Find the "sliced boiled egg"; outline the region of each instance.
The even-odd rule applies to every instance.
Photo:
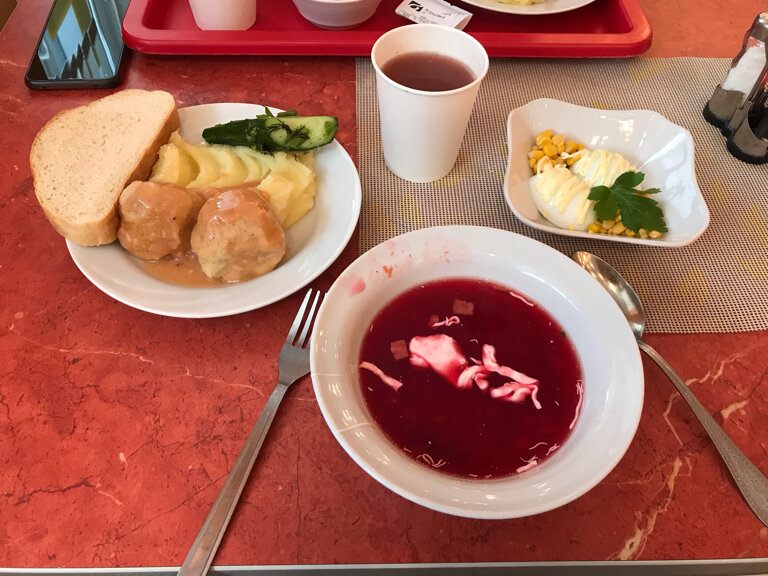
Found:
[[[558,227],[571,230],[584,230],[597,219],[594,209],[594,201],[588,199],[590,186],[572,173],[565,166],[547,167],[539,174],[529,179],[529,190],[536,207],[544,217]]]

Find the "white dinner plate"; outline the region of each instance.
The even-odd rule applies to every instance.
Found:
[[[537,4],[526,5],[508,4],[497,2],[493,0],[461,0],[466,4],[498,12],[522,15],[544,15],[565,12],[577,9],[592,3],[595,0],[544,0]]]
[[[540,513],[568,503],[591,489],[613,469],[630,445],[641,416],[644,392],[643,370],[638,347],[626,319],[607,291],[569,257],[531,238],[498,229],[466,226],[448,226],[416,230],[389,240],[363,254],[343,272],[327,293],[315,321],[311,350],[311,372],[315,393],[325,420],[339,443],[355,462],[380,483],[407,499],[441,512],[475,518],[512,518]],[[507,286],[537,302],[560,324],[571,340],[582,367],[584,394],[580,415],[572,431],[559,450],[532,470],[507,477],[487,480],[456,477],[417,463],[392,443],[375,422],[366,405],[359,380],[360,349],[371,322],[387,303],[406,290],[433,280],[458,277],[475,278]]]
[[[69,251],[76,265],[93,284],[110,296],[134,308],[166,316],[197,318],[225,316],[253,310],[275,302],[302,288],[322,273],[337,258],[348,242],[357,224],[361,203],[361,184],[353,161],[339,143],[335,141],[315,151],[318,189],[314,207],[301,220],[286,231],[287,252],[284,261],[272,272],[248,282],[209,288],[195,288],[166,283],[151,276],[144,271],[140,260],[126,251],[116,242],[106,246],[86,247],[67,241]],[[222,103],[195,106],[179,110],[181,125],[180,133],[188,142],[201,143],[203,128],[233,120],[253,117],[264,112],[264,106],[242,103]]]
[[[694,160],[694,146],[691,134],[682,127],[673,123],[657,112],[646,110],[608,110],[588,108],[552,99],[537,99],[511,111],[507,121],[508,159],[504,188],[505,200],[516,217],[528,226],[550,233],[567,236],[659,247],[680,247],[690,244],[700,237],[709,225],[710,214],[696,179]],[[641,188],[659,188],[660,192],[654,196],[663,210],[668,232],[658,239],[650,239],[602,234],[559,228],[542,216],[537,209],[529,189],[529,181],[532,175],[527,156],[537,133],[549,129],[593,150],[602,149],[621,154],[646,175]]]

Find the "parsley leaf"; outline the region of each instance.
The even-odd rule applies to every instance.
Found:
[[[596,186],[591,189],[588,199],[597,201],[594,207],[599,221],[615,219],[619,209],[618,204],[609,187],[603,186]]]
[[[614,188],[613,193],[617,199],[623,224],[629,229],[637,232],[640,228],[644,228],[649,231],[656,230],[660,232],[667,232],[667,228],[663,218],[663,213],[657,202],[651,198],[645,197],[634,191],[621,188]]]
[[[618,187],[628,189],[635,189],[644,179],[644,174],[640,172],[628,171],[618,176],[614,182],[613,187]]]
[[[663,213],[656,200],[645,196],[659,193],[660,189],[654,188],[646,190],[635,189],[644,179],[644,174],[640,172],[628,171],[618,176],[612,186],[596,186],[591,188],[588,198],[596,202],[594,207],[598,220],[611,220],[616,218],[617,214],[621,214],[622,222],[629,230],[636,232],[641,228],[651,231],[655,230],[663,233],[668,231],[663,217]]]

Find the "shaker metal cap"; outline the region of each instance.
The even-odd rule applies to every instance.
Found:
[[[766,11],[761,13],[756,17],[749,35],[756,39],[768,44],[768,11]]]

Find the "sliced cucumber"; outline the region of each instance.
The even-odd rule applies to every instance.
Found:
[[[307,117],[290,116],[286,117],[273,117],[264,119],[264,126],[268,134],[268,141],[278,150],[303,151],[313,149],[331,142],[335,136],[338,128],[338,118],[330,116],[311,116]]]
[[[238,120],[206,128],[203,132],[203,139],[212,144],[222,144],[236,146],[247,146],[260,151],[304,151],[313,149],[331,142],[335,136],[338,128],[338,118],[330,116],[311,116],[303,117],[291,115],[274,116],[270,113],[251,119]]]

